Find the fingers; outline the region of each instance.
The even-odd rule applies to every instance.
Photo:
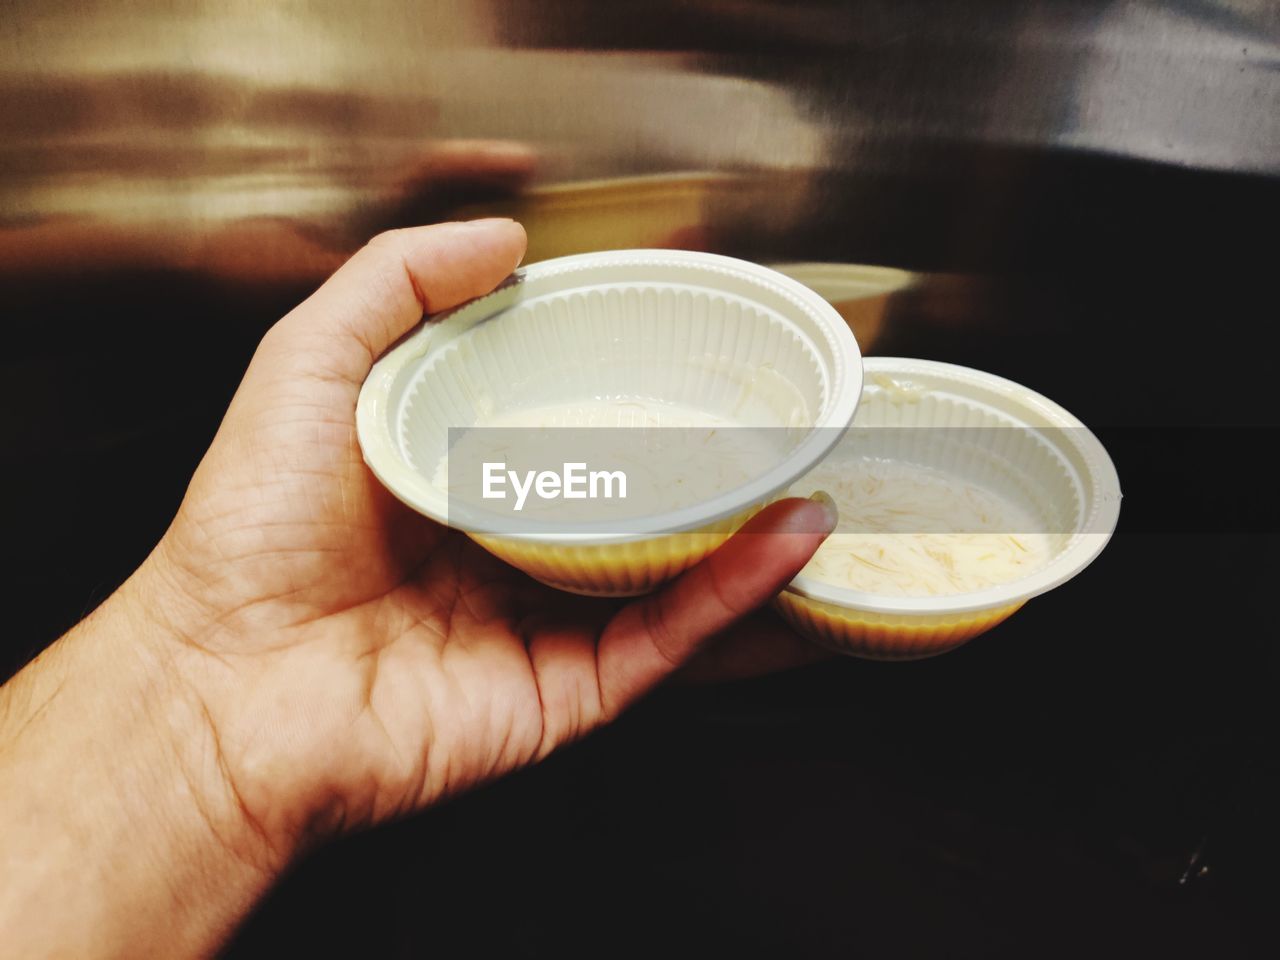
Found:
[[[706,560],[689,570],[663,591],[626,606],[601,635],[597,664],[602,709],[606,718],[614,715],[684,663],[704,642],[771,598],[796,575],[835,526],[835,507],[817,501],[788,499],[767,507]]]
[[[374,361],[393,343],[422,319],[423,314],[444,310],[491,291],[518,266],[527,246],[524,228],[510,220],[490,219],[393,230],[377,236],[334,273],[324,285],[279,323],[273,333],[290,347],[304,348],[313,356],[320,350],[331,371],[359,384]]]

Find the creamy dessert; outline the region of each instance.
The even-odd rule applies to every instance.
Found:
[[[822,464],[794,488],[801,495],[824,489],[836,501],[840,516],[837,530],[822,545],[802,573],[832,585],[885,596],[934,596],[972,592],[1022,578],[1049,563],[1055,543],[1031,510],[996,493],[934,469],[903,462],[865,458]]]

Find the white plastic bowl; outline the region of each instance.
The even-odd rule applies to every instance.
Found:
[[[429,321],[376,363],[361,391],[357,412],[358,437],[368,466],[399,499],[426,516],[465,531],[491,551],[539,579],[566,590],[603,596],[643,593],[697,561],[824,457],[853,417],[862,389],[861,356],[847,324],[827,301],[802,284],[766,268],[724,256],[681,251],[633,250],[576,255],[529,265],[493,293]],[[572,530],[488,533],[484,518],[434,480],[434,471],[449,447],[449,428],[470,428],[503,411],[593,400],[605,394],[707,407],[709,414],[748,402],[753,426],[808,428],[788,455],[742,485],[701,502],[626,522],[626,533],[607,523]],[[761,372],[802,400],[803,417],[752,393]]]
[[[998,624],[1032,598],[1052,590],[1081,572],[1106,547],[1118,520],[1121,496],[1116,469],[1099,440],[1074,416],[1054,402],[1012,381],[965,367],[917,359],[875,357],[864,360],[865,392],[852,428],[823,464],[826,470],[843,457],[874,456],[918,465],[993,489],[1012,484],[1053,532],[1054,547],[1047,564],[1021,578],[975,592],[930,596],[884,596],[836,585],[801,573],[776,600],[777,609],[801,632],[831,649],[877,659],[913,659],[949,650]],[[808,493],[804,479],[793,488],[798,494]]]

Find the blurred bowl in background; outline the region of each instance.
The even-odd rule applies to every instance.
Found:
[[[847,322],[864,354],[872,352],[884,326],[885,315],[891,296],[912,288],[918,281],[918,276],[911,272],[890,267],[840,263],[787,263],[771,265],[773,269],[804,284],[829,301]]]

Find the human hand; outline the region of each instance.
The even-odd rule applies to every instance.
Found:
[[[422,317],[491,290],[517,265],[524,251],[524,230],[508,220],[401,230],[379,236],[265,335],[167,535],[107,609],[115,641],[97,644],[142,677],[150,742],[126,762],[113,757],[113,767],[170,765],[176,772],[164,814],[180,818],[191,805],[222,857],[252,877],[246,888],[259,889],[314,839],[420,809],[450,794],[534,761],[611,718],[677,668],[706,642],[772,596],[808,559],[834,521],[822,504],[796,499],[773,505],[713,555],[655,595],[625,603],[568,596],[536,583],[460,536],[406,509],[379,484],[363,463],[353,427],[357,393],[374,360]],[[758,644],[775,636],[757,620],[748,631]],[[86,667],[66,667],[83,685]]]

